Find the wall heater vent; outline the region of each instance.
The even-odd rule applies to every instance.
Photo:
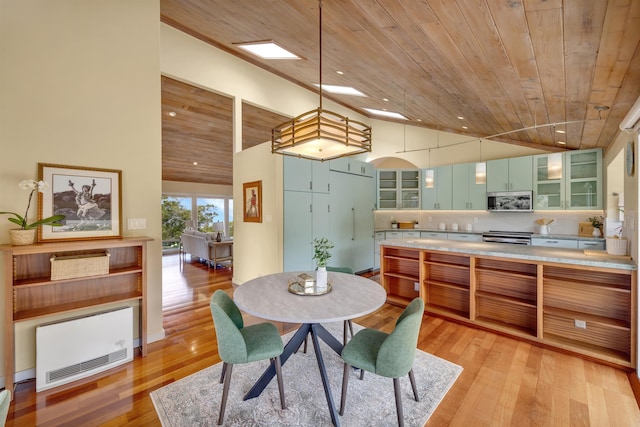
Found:
[[[36,326],[36,391],[41,391],[77,380],[103,371],[133,360],[133,307],[126,307],[113,310]]]

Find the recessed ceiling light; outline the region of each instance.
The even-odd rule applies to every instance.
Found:
[[[383,98],[382,100],[386,102],[390,101],[389,100],[388,98]]]
[[[557,141],[557,144],[561,145],[565,145],[567,143],[564,141]]]
[[[177,115],[176,112],[172,111],[171,110],[168,114],[169,116],[174,117]]]
[[[344,72],[338,70],[338,71],[335,72],[340,75],[344,75]]]
[[[557,129],[555,132],[558,133],[563,134],[567,133],[563,130]]]
[[[364,111],[365,110],[372,114],[393,118],[399,119],[408,120],[408,118],[400,113],[387,111],[385,110],[380,110],[368,108],[364,108]]]
[[[466,126],[462,126],[463,129],[468,129],[468,127]]]
[[[458,116],[456,117],[460,120],[464,120],[464,117],[462,116]]]
[[[269,40],[267,41],[260,41],[241,43],[235,43],[235,45],[251,53],[264,59],[300,59],[298,56],[288,51],[275,43],[275,42]]]
[[[322,87],[323,91],[330,92],[330,93],[346,95],[360,96],[365,97],[366,95],[358,90],[352,87],[345,86],[331,85],[327,85],[323,84]],[[319,84],[314,84],[314,86],[319,87]]]
[[[419,122],[422,122],[422,119],[415,119]]]
[[[193,162],[193,165],[198,165],[198,162]]]

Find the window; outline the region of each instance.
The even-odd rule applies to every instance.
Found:
[[[229,197],[212,196],[208,197],[188,196],[165,194],[162,198],[162,235],[164,252],[171,252],[179,249],[180,236],[186,228],[193,228],[199,231],[208,232],[216,232],[220,231],[225,238],[233,238],[233,199]]]

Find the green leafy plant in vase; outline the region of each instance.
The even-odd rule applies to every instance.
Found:
[[[598,237],[602,236],[602,227],[604,223],[604,219],[603,216],[592,216],[594,217],[589,217],[588,220],[591,224],[594,229],[593,234],[594,237]]]
[[[316,289],[320,292],[325,291],[327,287],[327,271],[326,269],[328,261],[331,257],[331,253],[330,250],[335,246],[326,238],[315,238],[313,242],[314,248],[314,254],[312,258],[316,261],[317,270],[316,271]]]

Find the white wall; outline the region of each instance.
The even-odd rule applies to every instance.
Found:
[[[149,244],[148,271],[148,331],[150,340],[162,338],[161,271],[161,216],[159,206],[161,194],[161,127],[159,51],[159,0],[88,2],[73,0],[48,1],[44,0],[20,1],[0,0],[0,154],[0,211],[22,211],[26,206],[26,193],[16,185],[20,180],[37,178],[37,162],[122,170],[122,213],[125,226],[127,218],[147,218],[147,230],[124,230],[125,236],[147,235],[155,239]],[[35,322],[24,322],[17,330],[16,367],[18,371],[34,368]],[[13,225],[3,218],[0,222],[0,243],[8,243],[8,231]],[[37,210],[34,205],[29,215],[35,220]],[[0,272],[3,288],[5,272]],[[36,323],[53,320],[45,317]],[[1,325],[3,335],[7,324]],[[4,313],[4,298],[0,310]]]
[[[281,272],[283,264],[283,222],[282,163],[282,156],[271,154],[271,148],[269,144],[261,144],[238,153],[234,157],[233,177],[234,189],[234,283],[241,284],[248,280],[267,274]],[[262,181],[262,223],[244,222],[243,216],[245,209],[243,191],[243,184],[255,181]]]

